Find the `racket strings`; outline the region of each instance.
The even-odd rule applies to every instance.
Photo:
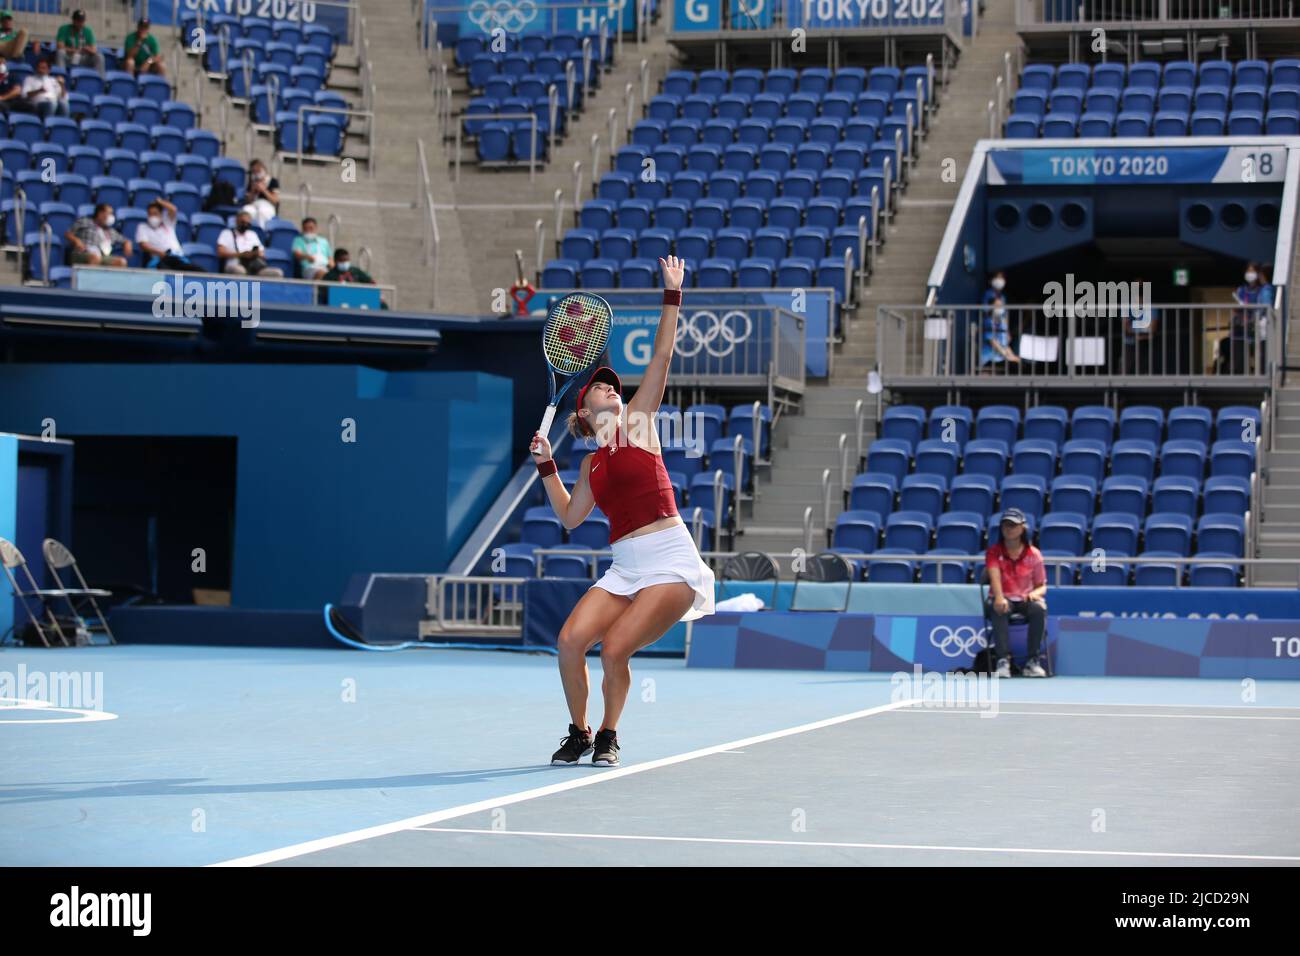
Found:
[[[561,300],[553,309],[545,329],[543,347],[547,359],[558,371],[575,374],[593,363],[605,349],[612,315],[607,303],[598,297],[575,292]]]

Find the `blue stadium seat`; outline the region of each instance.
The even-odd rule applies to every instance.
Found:
[[[899,482],[897,475],[892,472],[867,472],[855,476],[850,489],[849,508],[853,510],[870,512],[877,516],[877,525],[883,520],[880,516],[892,513]]]
[[[1222,408],[1215,417],[1215,441],[1235,440],[1247,441],[1253,438],[1256,442],[1259,436],[1261,416],[1257,407],[1239,405]],[[1208,441],[1208,437],[1202,440]]]
[[[911,405],[895,405],[887,408],[882,416],[881,437],[905,440],[913,449],[921,439],[926,422],[925,410],[919,406]]]
[[[580,274],[581,287],[589,289],[610,288],[615,287],[619,266],[618,261],[602,258],[588,260],[582,264]]]
[[[921,562],[919,579],[921,583],[960,584],[967,583],[970,575],[969,563],[958,560],[945,560],[950,556],[959,556],[969,553],[958,549],[935,548],[926,552],[927,557],[936,559]]]
[[[1210,450],[1210,475],[1215,476],[1234,476],[1248,480],[1255,471],[1257,462],[1256,453],[1257,445],[1230,438],[1213,443]]]
[[[1138,556],[1139,560],[1134,565],[1134,575],[1133,584],[1138,587],[1177,587],[1182,577],[1181,566],[1174,562],[1159,560],[1181,556],[1168,552],[1147,550]]]
[[[1051,441],[1030,438],[1016,442],[1013,447],[1012,458],[1012,472],[1018,475],[1036,475],[1050,481],[1056,474],[1057,446]]]
[[[1229,588],[1239,586],[1240,566],[1227,561],[1220,563],[1194,564],[1189,566],[1188,583],[1193,587]],[[1230,558],[1234,555],[1215,552],[1197,551],[1196,558]]]
[[[1062,555],[1071,556],[1081,556],[1085,554],[1084,545],[1088,519],[1084,514],[1054,511],[1046,515],[1042,520],[1038,536],[1039,547],[1045,554],[1050,550]]]
[[[1142,440],[1158,445],[1163,441],[1163,436],[1165,415],[1162,409],[1152,406],[1130,406],[1121,413],[1119,420],[1119,439],[1124,440]]]
[[[867,579],[873,583],[888,584],[911,584],[914,579],[916,563],[904,556],[910,552],[904,548],[883,548],[876,551],[867,563]]]
[[[1246,478],[1230,475],[1208,477],[1203,487],[1203,507],[1206,514],[1221,513],[1244,515],[1250,508],[1250,483]]]
[[[1106,447],[1100,440],[1086,438],[1067,441],[1062,447],[1061,460],[1061,473],[1087,475],[1100,482],[1105,475]]]
[[[1197,548],[1199,552],[1211,552],[1242,557],[1245,552],[1245,518],[1239,514],[1219,513],[1207,513],[1198,520],[1196,527]]]
[[[1114,410],[1104,406],[1081,406],[1074,411],[1071,421],[1071,439],[1091,439],[1099,441],[1108,449],[1112,443],[1115,429],[1116,417]]]
[[[1160,451],[1160,468],[1162,476],[1184,476],[1200,481],[1205,473],[1206,445],[1200,441],[1188,439],[1172,439],[1165,442]],[[1173,423],[1171,418],[1170,433],[1173,434]]]
[[[963,454],[963,474],[987,474],[1000,482],[1005,474],[1009,455],[1009,451],[1005,442],[985,439],[973,439],[966,443]]]
[[[1137,553],[1139,526],[1139,520],[1136,515],[1122,512],[1110,512],[1102,511],[1094,517],[1091,527],[1091,544],[1093,549],[1101,549],[1109,555],[1118,556],[1131,556]]]
[[[542,271],[541,280],[541,287],[547,289],[573,289],[577,287],[579,263],[574,259],[549,260]]]
[[[1019,409],[1008,405],[992,405],[981,408],[975,418],[975,434],[977,438],[1001,440],[1009,447],[1015,444],[1019,436],[1021,417]]]
[[[1201,494],[1201,487],[1199,481],[1191,477],[1174,475],[1157,478],[1152,485],[1151,507],[1153,512],[1179,513],[1194,517],[1198,514]]]
[[[867,458],[867,471],[892,475],[899,483],[909,473],[912,448],[908,443],[894,439],[880,438],[872,442],[868,449]],[[951,457],[951,470],[944,476],[951,479],[956,469],[956,453],[950,446],[946,446],[946,450]],[[931,469],[924,469],[931,473],[944,474],[944,472]],[[920,464],[920,457],[918,453],[918,467]]]
[[[1059,448],[1065,442],[1067,425],[1069,417],[1065,409],[1057,406],[1038,406],[1028,410],[1025,416],[1023,439],[1041,439],[1049,441]]]
[[[1154,478],[1157,446],[1154,441],[1142,439],[1123,439],[1115,443],[1111,455],[1111,474],[1117,476],[1138,476],[1149,482]]]
[[[949,506],[951,511],[975,512],[982,515],[989,514],[993,511],[996,487],[994,480],[989,475],[959,475],[951,480]]]
[[[1052,512],[1074,513],[1089,517],[1094,515],[1098,492],[1098,483],[1093,477],[1084,475],[1062,475],[1052,479],[1050,491],[1050,507]]]
[[[880,516],[876,512],[857,510],[845,510],[837,517],[832,539],[834,547],[851,548],[862,553],[873,553],[876,549],[880,528]]]
[[[899,510],[925,512],[934,522],[943,511],[947,490],[947,480],[941,475],[921,473],[904,476],[901,484],[899,506]]]
[[[942,476],[951,483],[957,474],[959,459],[958,446],[954,443],[933,439],[926,439],[917,444],[916,451],[916,465],[918,473],[937,474]],[[988,475],[988,472],[974,471],[967,473]]]
[[[955,443],[958,448],[963,448],[969,439],[972,430],[974,415],[969,407],[957,405],[944,405],[933,408],[930,413],[927,438],[945,440]]]
[[[886,517],[884,535],[884,547],[904,549],[914,554],[920,554],[929,549],[933,522],[930,516],[924,512],[899,510]]]
[[[1104,480],[1101,485],[1100,508],[1102,512],[1125,513],[1140,517],[1147,513],[1147,501],[1150,482],[1143,477],[1128,475],[1112,475]]]
[[[1080,571],[1080,585],[1085,586],[1120,587],[1128,585],[1130,565],[1125,562],[1109,560],[1103,562],[1084,564]],[[1126,558],[1131,555],[1121,555]]]
[[[1191,517],[1177,512],[1155,512],[1146,518],[1143,527],[1143,541],[1147,551],[1163,552],[1177,556],[1184,557],[1190,554],[1192,541],[1193,525]]]
[[[1017,508],[1035,519],[1040,519],[1045,509],[1045,501],[1047,490],[1047,480],[1037,475],[1011,475],[1002,480],[1000,495],[1000,505],[1002,509]]]
[[[1172,409],[1168,415],[1168,430],[1167,439],[1172,440],[1193,440],[1207,445],[1211,439],[1212,414],[1208,409],[1196,406],[1185,406]]]

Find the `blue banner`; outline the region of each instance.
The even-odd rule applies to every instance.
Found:
[[[1180,147],[1173,139],[1148,147],[1032,147],[995,149],[989,152],[986,170],[988,185],[1032,184],[1036,185],[1214,183],[1282,182],[1287,156],[1284,146],[1252,146]]]
[[[633,0],[607,0],[603,2],[582,3],[574,0],[514,0],[432,0],[426,4],[426,10],[438,24],[438,39],[445,43],[451,43],[460,35],[490,35],[493,30],[503,30],[506,37],[533,33],[576,32],[586,34],[598,34],[602,20],[609,22],[611,41],[617,32],[634,32],[636,20],[636,7]]]
[[[179,0],[179,15],[183,19],[188,15],[195,15],[201,7],[205,17],[218,14],[232,16],[242,20],[249,18],[272,20],[285,20],[306,25],[316,25],[328,27],[339,43],[350,43],[349,24],[350,7],[341,1],[337,4],[327,4],[306,0]],[[147,4],[149,19],[155,24],[172,24],[173,0],[144,0]]]
[[[778,5],[784,10],[782,21],[785,28],[828,29],[883,29],[888,28],[943,27],[946,0],[727,0],[729,8],[726,29],[739,32],[771,29],[775,24]],[[723,30],[722,0],[674,0],[673,32],[715,32]]]

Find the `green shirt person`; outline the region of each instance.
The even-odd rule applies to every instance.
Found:
[[[324,275],[324,281],[331,282],[374,284],[374,280],[368,273],[351,263],[348,250],[341,248],[335,252],[335,265]]]
[[[14,24],[12,12],[5,10],[0,12],[0,55],[12,60],[21,60],[28,41],[28,32],[24,29],[17,29]]]
[[[150,21],[146,18],[139,21],[135,32],[125,38],[124,53],[128,72],[150,72],[161,75],[165,73],[163,60],[157,40],[150,32]]]
[[[63,24],[57,31],[56,40],[59,62],[66,68],[77,66],[100,69],[100,61],[93,29],[86,24],[86,13],[82,10],[74,10],[71,16],[71,22]]]

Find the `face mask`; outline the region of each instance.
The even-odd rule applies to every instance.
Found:
[[[162,222],[162,217],[157,215],[150,215],[147,220],[148,224],[152,228],[158,228]]]
[[[116,220],[115,215],[109,213],[105,219],[104,223],[104,227],[107,228],[111,227],[115,224]]]
[[[267,179],[267,175],[264,171],[260,171],[254,174],[254,179],[257,181],[261,181]]]
[[[337,269],[341,272],[348,272],[350,269],[350,261],[337,262]]]
[[[247,223],[236,223],[236,230],[241,233],[243,233],[249,230],[251,226]]]
[[[314,232],[304,232],[303,235],[306,240],[310,241],[314,241],[318,235]]]
[[[1001,278],[994,278],[991,283],[992,287],[997,290],[1002,290],[1005,286],[1005,280]]]
[[[1255,271],[1247,271],[1244,276],[1246,283],[1254,283],[1257,279],[1258,275]]]

